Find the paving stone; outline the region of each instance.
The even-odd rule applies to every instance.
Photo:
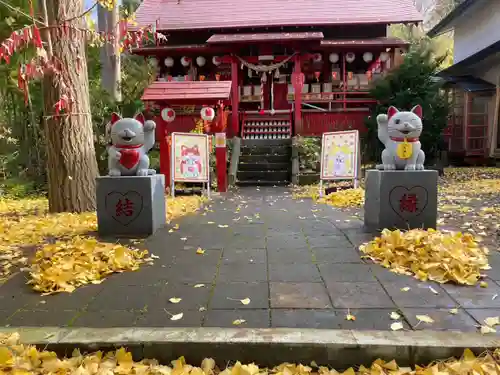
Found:
[[[106,279],[100,286],[108,288],[110,287],[133,286],[141,286],[145,287],[150,286],[164,285],[167,280],[167,273],[164,271],[170,267],[170,266],[155,263],[153,266],[144,266],[135,271],[128,271],[121,273],[116,273],[109,276]]]
[[[266,282],[254,283],[243,283],[217,283],[212,297],[210,301],[210,309],[267,309],[269,306],[269,284]],[[247,305],[243,305],[240,300],[244,299],[249,298],[251,302]]]
[[[312,251],[307,248],[297,249],[292,248],[286,249],[280,249],[268,250],[268,263],[278,263],[282,264],[295,263],[299,263],[308,264],[312,263]]]
[[[288,308],[290,309],[297,308],[327,309],[332,307],[324,285],[321,283],[289,283],[270,282],[270,292],[271,308]]]
[[[42,297],[39,293],[35,292],[31,287],[25,284],[27,280],[25,273],[19,273],[11,278],[0,286],[0,305],[2,309],[15,310],[29,306],[33,306],[46,299],[46,297]]]
[[[78,313],[71,325],[74,327],[89,327],[96,328],[119,327],[134,327],[138,317],[138,312],[119,310],[104,310],[102,311],[86,311]]]
[[[96,298],[92,300],[87,308],[88,311],[115,310],[140,310],[152,305],[159,303],[159,299],[164,297],[164,287],[156,286],[145,287],[141,286],[124,286],[122,287],[103,287],[103,289]]]
[[[487,318],[500,316],[500,309],[498,308],[484,309],[466,309],[465,311],[476,320],[478,325],[485,325],[484,320]],[[500,330],[497,330],[496,334],[500,336]]]
[[[177,307],[173,307],[169,309],[149,309],[146,311],[136,313],[137,318],[135,325],[139,327],[200,327],[206,313],[205,311],[193,310],[182,310]],[[172,315],[180,314],[179,313],[183,314],[182,318],[178,320],[171,320]]]
[[[395,281],[391,282],[383,282],[382,285],[398,307],[420,307],[424,308],[435,307],[441,307],[450,309],[456,307],[457,303],[451,298],[441,286],[435,283],[427,282],[415,282],[410,284],[406,281]],[[407,291],[400,290],[406,287],[410,287],[411,288]],[[439,293],[440,294],[435,294],[433,290]]]
[[[86,308],[86,306],[90,304],[92,300],[96,298],[98,294],[102,291],[104,285],[92,285],[84,286],[75,290],[73,293],[62,293],[53,295],[45,296],[37,303],[27,304],[25,309],[30,310],[37,309],[50,311],[69,310],[78,311]]]
[[[238,224],[234,225],[234,223],[231,227],[232,232],[234,236],[255,237],[265,237],[266,230],[266,226],[261,224],[257,224],[241,225]]]
[[[270,325],[270,319],[269,310],[263,309],[259,310],[241,309],[236,310],[209,310],[206,315],[203,326],[206,327],[210,327],[253,328],[268,328]],[[233,322],[238,319],[243,319],[246,321],[239,325],[234,325]]]
[[[337,281],[346,282],[377,282],[369,266],[364,264],[339,264],[323,263],[318,266],[321,274],[326,283],[333,283]]]
[[[322,282],[317,266],[311,263],[307,264],[283,264],[277,263],[269,264],[269,280],[279,282]]]
[[[296,233],[293,235],[287,235],[285,234],[273,236],[268,236],[266,245],[268,250],[291,249],[291,248],[298,249],[302,249],[308,247],[305,237],[301,234]]]
[[[334,223],[337,228],[343,230],[347,230],[358,229],[363,230],[364,224],[363,220],[352,218],[348,219],[347,219],[336,221],[339,219],[336,219]]]
[[[338,329],[340,320],[345,318],[339,316],[335,310],[331,309],[318,310],[312,309],[296,309],[292,310],[288,309],[271,309],[271,326],[279,328],[304,328],[327,329]]]
[[[7,324],[7,319],[14,314],[17,310],[0,310],[0,326],[3,326]],[[2,308],[4,308],[3,305]]]
[[[395,309],[395,306],[393,302],[379,283],[373,282],[326,282],[327,289],[332,301],[334,308],[347,308],[351,309],[360,308],[388,308]]]
[[[479,285],[475,286],[461,286],[449,284],[444,284],[443,287],[453,299],[459,303],[464,309],[485,308],[500,308],[500,298],[493,298],[495,295],[500,296],[500,287],[491,282],[487,288],[481,288]]]
[[[374,308],[358,309],[343,310],[335,310],[336,312],[342,319],[339,323],[339,329],[366,330],[389,330],[392,323],[397,322],[390,318],[390,314],[396,310],[394,309],[380,309]],[[409,325],[403,318],[396,321],[402,322],[404,329],[410,329]],[[345,319],[347,314],[351,314],[355,317],[355,321],[349,321]]]
[[[359,254],[358,251],[351,247],[343,248],[333,248],[314,248],[312,249],[315,259],[317,263],[364,263]]]
[[[191,266],[197,262],[203,262],[203,264],[217,265],[221,259],[222,253],[222,249],[204,249],[206,253],[202,254],[197,254],[195,250],[187,250],[180,252],[173,258],[172,262],[172,266],[180,266],[184,265],[187,266]]]
[[[174,265],[171,267],[163,269],[163,273],[166,281],[177,283],[211,283],[214,281],[217,274],[218,264],[207,264],[203,262],[203,255],[197,255],[200,257],[198,261],[191,264],[184,264],[181,266]]]
[[[229,248],[224,250],[222,259],[222,263],[238,263],[242,264],[247,263],[267,263],[267,253],[265,249],[237,249]]]
[[[369,264],[372,272],[379,281],[384,282],[399,282],[403,281],[412,284],[410,286],[415,283],[420,282],[412,276],[399,274],[391,271],[391,270],[384,267],[380,265],[376,264],[369,260],[367,260],[367,264]]]
[[[50,326],[61,327],[70,325],[77,315],[79,313],[75,311],[66,311],[62,310],[58,311],[52,311],[36,309],[37,310],[19,310],[7,319],[7,323],[12,327],[19,326],[33,326],[37,327],[46,326]]]
[[[488,260],[491,268],[490,270],[485,271],[485,274],[487,274],[489,278],[493,280],[500,281],[500,254],[496,252],[495,252],[491,254],[490,255]]]
[[[266,249],[266,240],[264,236],[259,238],[255,237],[243,237],[242,236],[233,238],[226,243],[225,249]]]
[[[477,331],[477,323],[469,314],[460,308],[457,314],[450,314],[449,309],[413,308],[403,308],[402,311],[405,317],[414,330],[457,331]],[[430,317],[435,321],[432,324],[421,322],[415,317],[418,315],[426,315]]]
[[[225,263],[220,266],[219,271],[217,282],[258,282],[267,281],[267,265],[262,263],[255,263],[251,264],[247,263]]]
[[[308,243],[311,248],[323,248],[327,247],[334,248],[347,248],[352,246],[350,242],[343,236],[309,236],[307,239]]]
[[[196,310],[202,307],[207,307],[213,286],[209,284],[203,287],[195,288],[193,284],[170,283],[170,281],[161,291],[160,295],[158,297],[158,301],[152,306],[155,308],[160,308],[164,307],[168,310],[173,306],[183,309],[192,310]],[[173,304],[168,300],[171,298],[181,298],[180,303]]]

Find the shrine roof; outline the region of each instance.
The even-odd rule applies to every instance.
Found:
[[[354,24],[384,24],[422,22],[422,17],[414,6],[412,0],[253,0],[144,0],[136,12],[136,20],[139,26],[153,25],[158,21],[159,30],[225,29],[236,28],[287,26],[341,25]]]
[[[231,81],[188,81],[172,82],[156,81],[146,88],[141,99],[144,101],[167,101],[171,102],[180,101],[185,102],[187,101],[208,103],[219,100],[229,100],[231,91]]]
[[[365,39],[345,39],[327,40],[323,40],[320,42],[321,46],[330,46],[343,47],[341,46],[350,47],[378,47],[376,46],[385,47],[398,47],[405,46],[409,45],[409,43],[398,38],[390,37],[377,37],[379,38]]]
[[[322,32],[284,32],[280,33],[254,33],[232,34],[213,34],[206,42],[211,44],[238,43],[242,42],[246,43],[250,42],[273,41],[288,41],[311,40],[321,40],[325,37]]]

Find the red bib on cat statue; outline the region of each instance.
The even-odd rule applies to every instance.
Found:
[[[122,154],[119,161],[121,165],[128,169],[130,169],[134,167],[139,161],[140,155],[139,151],[137,149],[129,148],[124,149],[122,148],[118,151]]]

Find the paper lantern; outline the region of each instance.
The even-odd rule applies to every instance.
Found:
[[[174,121],[176,115],[174,110],[171,108],[167,107],[167,108],[162,109],[161,113],[161,117],[165,122],[169,123]]]
[[[349,71],[348,74],[348,79],[351,80],[353,79],[353,72]]]
[[[339,60],[339,55],[336,53],[330,53],[329,57],[329,61],[333,64],[338,62]]]
[[[211,121],[213,120],[215,116],[215,112],[213,108],[207,107],[203,107],[200,112],[201,116],[201,118],[205,121]]]
[[[353,52],[349,52],[345,55],[345,59],[348,63],[352,63],[355,59],[355,54]]]
[[[313,56],[313,62],[321,62],[322,60],[322,55],[319,53],[315,53]]]
[[[174,59],[172,57],[168,57],[164,59],[164,63],[166,67],[172,67],[174,64]]]
[[[221,64],[222,62],[219,56],[214,56],[212,59],[212,63],[216,66],[222,65]]]
[[[382,52],[380,55],[380,60],[381,62],[385,62],[389,60],[390,56],[388,52]]]
[[[368,63],[369,61],[370,63],[373,59],[373,54],[370,52],[365,52],[363,55],[363,60]]]
[[[198,56],[196,59],[196,62],[199,67],[203,67],[206,63],[206,59],[202,56]]]
[[[185,67],[189,66],[191,62],[191,58],[184,56],[181,59],[181,64]]]
[[[315,79],[316,77],[317,82],[319,82],[319,80],[321,73],[320,71],[315,71],[314,73]]]

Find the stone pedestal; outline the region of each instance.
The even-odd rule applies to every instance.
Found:
[[[436,228],[437,220],[437,194],[438,172],[433,170],[415,171],[389,171],[367,170],[365,180],[365,195],[364,218],[365,226],[371,230],[379,230],[384,228],[405,230],[419,228]]]
[[[96,196],[97,202],[98,233],[102,236],[114,236],[141,237],[150,235],[166,224],[165,184],[164,174],[146,176],[122,176],[118,177],[102,176],[97,178]]]

